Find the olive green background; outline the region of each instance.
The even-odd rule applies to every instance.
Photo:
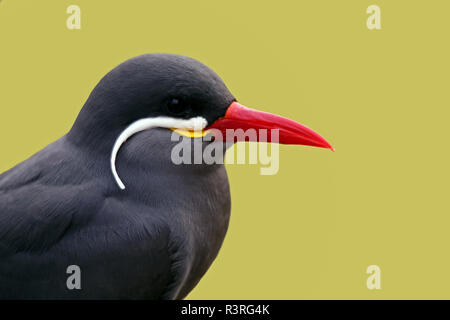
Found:
[[[188,298],[201,299],[432,298],[450,298],[450,214],[448,198],[449,188],[449,61],[450,1],[316,0],[300,1],[195,1],[3,0],[0,5],[0,172],[7,170],[67,132],[91,90],[103,75],[122,61],[142,53],[167,52],[191,56],[210,66],[222,77],[239,101],[248,106],[290,117],[316,130],[336,148],[336,152],[301,146],[280,146],[280,172],[273,176],[261,176],[256,165],[228,165],[232,196],[232,215],[230,227],[222,249],[214,264]],[[366,26],[366,7],[375,3],[381,7],[382,30],[369,31]],[[373,263],[381,267],[381,290],[367,290],[365,269]],[[66,9],[71,3],[81,6],[82,30],[68,30]]]

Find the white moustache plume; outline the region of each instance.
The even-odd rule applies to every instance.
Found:
[[[186,129],[197,130],[204,129],[208,122],[202,117],[196,117],[188,119],[179,119],[167,117],[156,117],[154,118],[145,118],[135,121],[125,129],[122,132],[116,140],[111,154],[110,163],[113,176],[120,189],[124,190],[126,187],[118,175],[116,167],[116,160],[118,152],[123,144],[132,136],[137,133],[146,130],[157,127]]]

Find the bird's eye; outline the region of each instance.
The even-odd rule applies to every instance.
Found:
[[[170,100],[168,104],[168,109],[170,113],[177,114],[181,114],[186,109],[184,104],[181,100],[177,98],[174,98]]]

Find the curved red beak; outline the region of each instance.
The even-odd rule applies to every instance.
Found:
[[[230,104],[224,117],[216,121],[206,129],[213,129],[220,130],[222,134],[222,139],[227,141],[231,140],[238,141],[256,141],[273,142],[283,144],[303,145],[312,146],[330,149],[334,152],[334,148],[320,135],[307,127],[292,120],[273,114],[248,108],[236,102]],[[227,129],[237,130],[238,129],[247,130],[252,128],[256,135],[242,135],[239,139],[239,135],[227,134]],[[272,133],[272,129],[278,129],[278,140]],[[261,129],[265,129],[263,139],[261,139]]]

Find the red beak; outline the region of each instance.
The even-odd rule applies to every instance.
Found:
[[[330,149],[334,152],[334,149],[325,139],[315,132],[305,126],[294,121],[277,115],[248,108],[236,102],[230,104],[224,117],[216,121],[206,129],[216,129],[221,131],[223,139],[227,141],[231,140],[238,141],[253,141],[274,142],[282,144],[289,144],[313,146]],[[231,129],[235,130],[240,129],[244,130],[253,129],[257,133],[254,135],[239,135],[227,134],[227,129]],[[271,129],[279,129],[278,141],[271,135]],[[267,135],[260,139],[261,129],[265,129]]]

